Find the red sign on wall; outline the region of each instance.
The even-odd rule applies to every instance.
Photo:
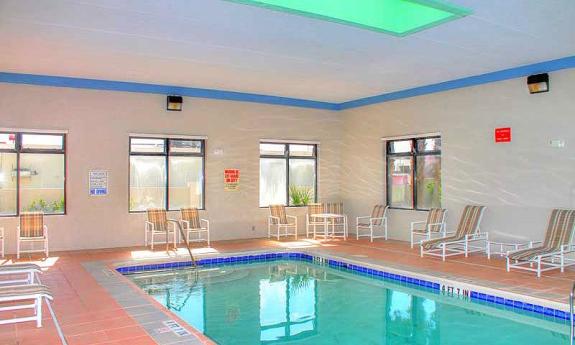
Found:
[[[235,191],[239,190],[239,181],[240,173],[239,169],[224,169],[224,187],[225,191]]]
[[[503,128],[496,128],[495,131],[495,142],[498,143],[511,142],[511,129],[510,127],[507,127]]]

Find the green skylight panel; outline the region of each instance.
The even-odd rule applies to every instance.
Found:
[[[231,0],[231,1],[268,8],[272,9],[360,27],[391,34],[398,36],[403,36],[452,20],[468,15],[470,11],[464,8],[452,6],[438,0]]]

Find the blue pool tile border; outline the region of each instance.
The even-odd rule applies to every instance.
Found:
[[[416,287],[430,289],[438,293],[441,291],[441,284],[434,282],[401,275],[332,259],[327,259],[320,256],[316,256],[304,253],[290,252],[283,252],[279,253],[267,253],[225,257],[209,258],[201,259],[196,261],[198,266],[215,266],[223,264],[239,264],[274,261],[279,260],[289,260],[311,262],[323,264],[336,269],[348,271],[357,274],[372,277],[372,278],[389,280]],[[568,312],[533,304],[482,293],[475,291],[470,291],[469,298],[472,301],[495,306],[504,307],[517,312],[528,312],[564,321],[570,319]],[[117,267],[116,271],[122,275],[126,275],[148,271],[172,269],[176,268],[191,267],[192,261],[180,261],[178,262],[172,262],[131,266],[125,266]]]

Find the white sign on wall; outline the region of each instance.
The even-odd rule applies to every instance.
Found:
[[[90,196],[104,196],[108,194],[108,170],[90,170],[89,173],[89,190]]]

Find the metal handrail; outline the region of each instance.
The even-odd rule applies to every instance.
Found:
[[[186,244],[186,247],[188,251],[189,255],[191,259],[192,265],[195,268],[197,268],[197,264],[195,259],[190,248],[189,242],[187,237],[185,235],[182,227],[179,221],[170,219],[169,221],[174,223],[178,226],[179,230],[180,233]],[[166,243],[168,243],[167,234],[166,232]]]
[[[574,311],[574,307],[575,287],[575,281],[572,286],[572,288],[570,292],[570,298],[569,302],[570,308],[569,310],[570,314],[569,316],[570,320],[570,345],[574,345],[574,316],[573,318]]]

